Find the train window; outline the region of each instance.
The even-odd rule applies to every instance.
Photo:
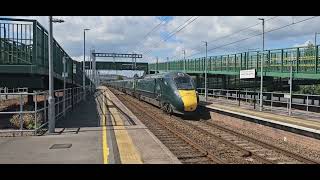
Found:
[[[194,86],[192,80],[189,76],[178,76],[174,78],[174,80],[178,89],[182,89],[189,90],[194,89]]]
[[[156,93],[160,93],[161,90],[160,85],[158,82],[156,85]]]

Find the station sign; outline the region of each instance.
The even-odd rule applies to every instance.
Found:
[[[66,72],[64,73],[63,71],[62,76],[62,77],[66,77],[67,78],[68,77],[68,73]]]
[[[248,79],[255,78],[256,72],[256,70],[254,69],[250,69],[252,70],[240,70],[240,79]]]
[[[284,98],[289,99],[291,98],[290,94],[284,94]]]

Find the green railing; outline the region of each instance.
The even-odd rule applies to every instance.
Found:
[[[239,75],[240,70],[255,69],[260,73],[260,64],[263,56],[264,58],[264,74],[267,76],[284,77],[288,77],[292,65],[294,76],[298,78],[320,79],[319,52],[319,46],[310,46],[308,47],[302,47],[282,49],[267,50],[263,52],[259,51],[253,51],[227,55],[207,57],[207,72],[213,74],[226,74]],[[184,71],[184,60],[173,60],[173,61],[149,64],[149,71]],[[186,72],[191,73],[204,73],[205,69],[205,58],[188,59],[185,60],[186,66]],[[258,77],[261,74],[257,73]]]

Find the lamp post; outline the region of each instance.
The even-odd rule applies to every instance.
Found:
[[[64,89],[63,94],[63,116],[65,116],[66,112],[65,113],[66,109],[66,101],[65,103],[66,99],[66,79],[67,75],[66,70],[66,58],[67,57],[63,56],[63,91]]]
[[[95,51],[93,48],[90,53],[90,55],[92,62],[93,75],[94,85],[96,89],[97,83],[97,74],[96,67],[96,63],[95,54],[94,56]]]
[[[89,29],[84,29],[84,55],[83,59],[84,57],[83,62],[83,98],[85,101],[86,97],[85,82],[85,32],[91,30]]]
[[[317,46],[317,34],[320,34],[320,33],[316,32],[315,33],[315,46]]]
[[[89,82],[90,92],[92,92],[92,61],[91,56],[88,57],[89,61],[89,72],[88,70]]]
[[[158,74],[158,57],[156,57],[156,74]]]
[[[6,30],[5,25],[4,23],[4,27],[0,27],[1,28],[5,29],[4,30],[4,38],[3,39],[7,38],[6,37]]]
[[[258,19],[262,21],[262,31],[263,29],[262,38],[262,55],[261,64],[260,85],[260,111],[262,111],[263,105],[263,69],[264,53],[264,25],[265,21],[264,18],[260,18]]]
[[[49,30],[48,35],[49,39],[48,43],[49,50],[48,48],[49,62],[49,88],[48,107],[48,123],[49,133],[54,133],[55,131],[55,108],[54,89],[53,68],[53,53],[52,55],[53,49],[52,50],[53,46],[53,29],[52,24],[55,23],[60,23],[64,22],[63,20],[55,19],[52,18],[52,16],[49,16]]]
[[[207,91],[207,41],[203,41],[205,44],[206,49],[205,64],[205,100],[207,103],[207,96],[208,98]]]
[[[186,72],[186,63],[185,56],[186,52],[187,51],[183,50],[184,58],[183,57],[184,63],[184,72]]]
[[[167,73],[169,70],[169,57],[167,57],[167,64],[166,62],[167,66]]]
[[[135,52],[132,53],[133,57],[134,65],[133,71],[134,69],[134,77],[136,73],[136,56]]]
[[[293,56],[293,52],[291,52],[291,59],[290,74],[290,82],[289,80],[290,84],[290,99],[289,99],[290,101],[289,104],[290,102],[289,107],[289,116],[291,116],[292,102],[292,91],[293,77],[293,64],[294,60]]]
[[[100,85],[100,72],[98,70],[97,75],[98,73],[97,84]]]

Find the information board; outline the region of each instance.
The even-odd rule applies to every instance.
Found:
[[[252,69],[250,70],[241,70],[240,73],[240,79],[248,79],[255,78],[256,71],[254,70],[256,69]]]

